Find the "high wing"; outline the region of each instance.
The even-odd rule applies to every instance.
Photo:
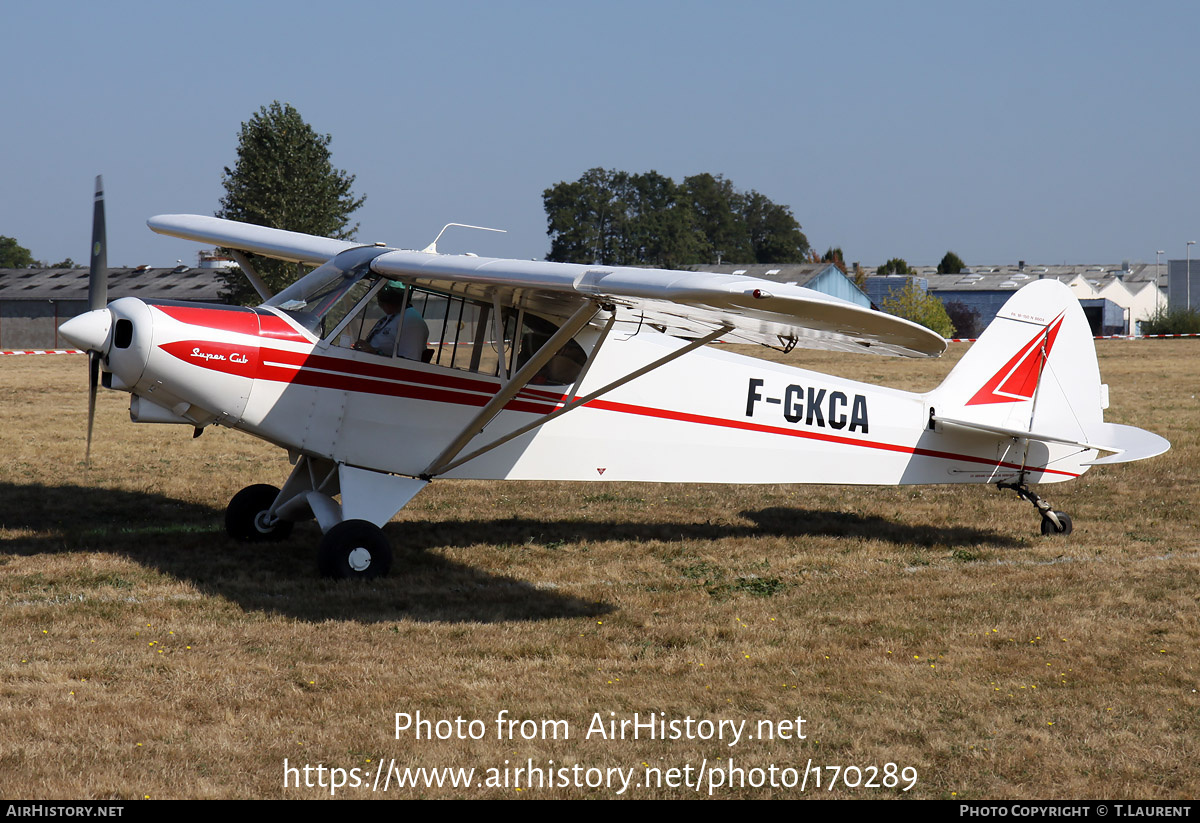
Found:
[[[271,258],[314,265],[320,265],[343,251],[364,245],[355,242],[332,239],[212,217],[186,215],[159,215],[148,220],[147,225],[157,233],[249,252]]]
[[[732,328],[723,338],[732,341],[909,356],[935,356],[945,351],[945,339],[925,327],[811,290],[760,279],[721,274],[624,267],[495,259],[455,255],[431,255],[420,252],[393,251],[374,259],[372,269],[387,276],[438,289],[480,295],[482,290],[502,294],[512,303],[565,317],[583,300],[590,299],[618,306],[618,321],[640,322],[679,337],[698,338],[724,325]]]
[[[587,301],[614,305],[618,321],[625,327],[644,325],[679,337],[700,338],[724,327],[726,341],[915,357],[940,355],[946,347],[945,339],[923,326],[809,289],[749,277],[698,272],[498,259],[397,250],[379,255],[370,266],[380,275],[450,293],[522,307],[563,320]],[[156,232],[293,261],[320,263],[357,244],[190,214],[153,217],[147,224]]]

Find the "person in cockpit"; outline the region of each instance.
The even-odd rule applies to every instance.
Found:
[[[415,360],[422,360],[428,342],[429,330],[421,314],[411,304],[403,312],[405,286],[391,280],[378,294],[378,304],[384,314],[367,335],[352,345],[356,350],[391,356],[394,350],[399,357]],[[397,346],[397,334],[400,340]]]

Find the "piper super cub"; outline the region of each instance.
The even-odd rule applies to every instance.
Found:
[[[1070,289],[1055,280],[1037,280],[1017,292],[940,386],[924,395],[869,385],[742,356],[705,345],[717,340],[902,356],[937,356],[947,341],[922,326],[813,291],[744,276],[485,258],[364,245],[195,215],[162,215],[147,221],[155,232],[232,249],[253,282],[251,254],[318,266],[312,272],[255,308],[124,298],[105,306],[101,195],[90,311],[63,324],[62,335],[90,354],[92,415],[100,371],[105,387],[130,392],[133,421],[235,427],[286,449],[294,467],[282,488],[255,484],[234,495],[224,517],[229,535],[244,541],[282,540],[298,520],[315,518],[323,533],[317,561],[323,575],[371,578],[388,573],[392,553],[381,528],[434,478],[749,483],[896,484],[987,483],[1014,490],[1037,507],[1043,534],[1069,534],[1072,520],[1032,492],[1028,484],[1070,481],[1093,466],[1152,457],[1169,449],[1167,440],[1137,428],[1102,421],[1107,402],[1088,323]]]

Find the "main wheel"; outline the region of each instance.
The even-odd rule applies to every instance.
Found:
[[[279,493],[279,488],[265,484],[258,484],[244,488],[233,497],[226,509],[225,518],[226,531],[233,539],[243,542],[274,542],[286,539],[292,531],[293,522],[285,520],[277,520],[273,523],[268,523],[267,514]]]
[[[335,525],[322,538],[318,553],[318,567],[323,576],[342,579],[369,579],[386,576],[392,564],[392,551],[386,538],[377,526],[365,520],[348,520]]]
[[[1041,524],[1041,532],[1043,536],[1060,535],[1066,535],[1072,533],[1072,522],[1070,517],[1066,512],[1056,511],[1054,513],[1058,518],[1061,524],[1061,528],[1055,526],[1054,522],[1049,517],[1043,517]]]

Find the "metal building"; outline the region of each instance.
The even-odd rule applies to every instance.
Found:
[[[86,268],[67,269],[0,269],[0,350],[63,348],[66,344],[57,336],[60,323],[87,310],[88,272]],[[181,266],[171,268],[114,268],[109,270],[108,297],[109,301],[126,296],[136,296],[145,299],[166,299],[220,303],[223,285],[219,269]]]
[[[1195,308],[1200,307],[1200,259],[1190,260],[1190,279],[1189,275],[1189,260],[1168,260],[1168,277],[1167,290],[1168,310],[1173,311],[1188,308]]]

